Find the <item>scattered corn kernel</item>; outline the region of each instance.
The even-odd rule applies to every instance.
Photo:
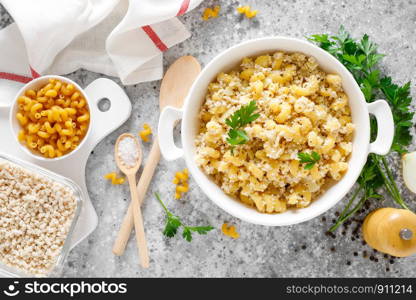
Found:
[[[220,10],[220,6],[216,6],[213,8],[205,8],[205,9],[202,15],[202,19],[205,21],[206,21],[211,18],[217,18],[219,14]]]
[[[143,123],[143,130],[139,132],[139,135],[144,142],[149,142],[149,137],[152,133],[152,130],[149,124],[145,123],[144,125]]]
[[[123,177],[121,177],[117,178],[117,174],[115,172],[111,172],[104,175],[104,178],[110,180],[113,185],[117,185],[122,184],[125,182],[125,178]]]
[[[251,7],[247,5],[245,6],[241,6],[236,9],[238,13],[243,14],[248,18],[252,18],[256,16],[258,11],[256,10],[251,10]]]
[[[225,222],[222,226],[222,230],[223,234],[230,237],[235,239],[239,238],[240,235],[239,234],[236,230],[235,226],[231,225],[230,226],[226,223]]]

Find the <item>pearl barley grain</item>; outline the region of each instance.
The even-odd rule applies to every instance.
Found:
[[[135,166],[139,157],[139,153],[138,146],[136,142],[133,138],[127,136],[123,138],[119,141],[118,148],[118,155],[122,163],[126,166],[130,168]]]
[[[77,204],[73,191],[68,187],[51,179],[34,173],[14,164],[4,161],[0,158],[0,263],[16,268],[34,275],[46,275],[53,269],[60,254],[74,217]]]

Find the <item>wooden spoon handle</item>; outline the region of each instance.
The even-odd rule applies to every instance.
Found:
[[[134,225],[134,221],[132,215],[132,206],[130,202],[125,218],[124,216],[124,218],[118,233],[112,249],[113,254],[120,256],[124,253],[125,248],[131,232]]]
[[[138,196],[139,201],[140,205],[142,204],[157,165],[160,159],[160,151],[159,144],[157,138],[156,138],[153,144],[149,155],[137,186]],[[127,242],[129,238],[134,225],[132,202],[130,204],[119,231],[112,250],[114,254],[120,256],[124,253]]]
[[[148,250],[145,235],[143,220],[141,212],[140,204],[138,198],[138,192],[136,187],[136,183],[135,174],[129,174],[128,177],[131,195],[131,201],[134,223],[135,231],[136,235],[136,239],[140,260],[142,267],[147,268],[149,267],[149,261]]]

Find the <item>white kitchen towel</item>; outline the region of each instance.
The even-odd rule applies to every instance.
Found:
[[[120,78],[124,85],[160,79],[163,74],[162,53],[172,46],[183,41],[190,36],[189,32],[176,17],[183,14],[199,5],[202,0],[61,0],[0,0],[0,1],[16,22],[0,31],[0,80],[0,90],[6,85],[13,84],[5,81],[27,82],[41,74],[66,74],[81,68]]]

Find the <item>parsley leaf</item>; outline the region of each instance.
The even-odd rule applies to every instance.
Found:
[[[175,216],[170,213],[167,214],[167,219],[164,231],[163,232],[164,235],[168,237],[172,237],[176,235],[178,228],[182,225],[180,219],[176,216]]]
[[[258,113],[254,113],[257,108],[255,100],[250,102],[250,103],[242,107],[238,110],[233,113],[230,117],[225,120],[226,124],[232,128],[228,132],[228,136],[226,140],[231,146],[231,153],[233,153],[235,146],[247,143],[249,140],[247,133],[243,130],[241,128],[250,123],[254,121],[260,116]]]
[[[409,111],[410,105],[412,100],[410,96],[410,81],[401,87],[392,83],[391,77],[385,77],[380,80],[380,87],[384,95],[392,108],[393,117],[395,124],[395,133],[393,141],[392,150],[402,154],[406,152],[406,147],[411,143],[412,137],[410,131],[413,124],[412,121],[414,113]]]
[[[158,193],[155,193],[157,199],[158,199],[162,206],[166,214],[166,223],[165,228],[163,232],[164,235],[168,237],[172,237],[176,235],[178,229],[182,224],[178,216],[173,215],[167,208],[163,202],[162,201]]]
[[[410,111],[411,98],[410,93],[410,82],[400,86],[393,83],[391,77],[381,77],[381,71],[375,68],[384,55],[377,52],[377,45],[371,41],[366,33],[360,40],[353,39],[342,25],[337,35],[333,36],[325,34],[311,36],[309,40],[316,43],[323,49],[337,58],[352,74],[359,85],[367,102],[373,102],[381,93],[390,105],[395,126],[395,132],[391,152],[402,154],[407,152],[407,146],[411,143],[412,137],[410,133],[414,113]],[[359,210],[367,200],[382,198],[376,191],[383,186],[389,193],[397,204],[404,208],[408,209],[399,191],[387,162],[386,156],[371,154],[368,159],[357,181],[359,185],[353,195],[336,222],[330,229],[332,231]],[[377,132],[377,123],[374,118],[370,118],[371,136],[373,139]],[[355,200],[361,193],[361,198],[356,202]],[[351,208],[354,202],[355,206]]]
[[[190,242],[192,241],[192,232],[195,232],[201,235],[205,235],[214,228],[211,226],[187,226],[183,224],[178,216],[174,215],[168,210],[166,206],[162,201],[159,194],[155,193],[156,197],[162,206],[166,214],[166,221],[165,228],[163,232],[164,235],[170,238],[176,236],[179,227],[183,227],[182,237],[187,241]]]
[[[201,235],[205,235],[206,234],[214,228],[211,226],[200,226],[196,227],[184,226],[184,229],[182,234],[183,238],[189,242],[192,240],[192,232],[196,232]]]
[[[227,142],[233,146],[244,144],[249,140],[249,138],[244,130],[230,129],[228,133],[228,135]]]
[[[303,153],[298,153],[298,156],[300,163],[306,163],[306,166],[305,164],[304,169],[308,170],[312,169],[316,162],[317,163],[320,159],[320,155],[316,152],[314,151],[310,154],[305,152]]]

